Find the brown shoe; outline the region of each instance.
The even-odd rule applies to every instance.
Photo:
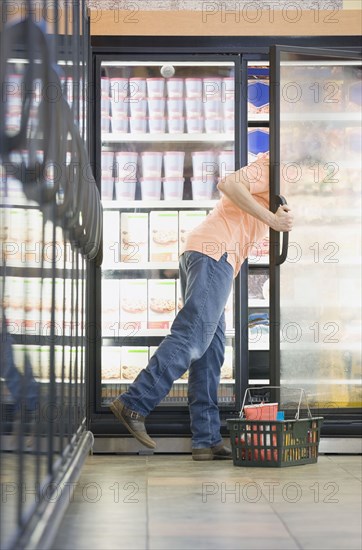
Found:
[[[232,459],[232,453],[231,449],[225,446],[222,443],[216,446],[208,448],[192,448],[192,459],[196,461],[220,460]]]
[[[145,417],[136,412],[128,409],[118,398],[109,405],[111,410],[116,417],[127,429],[136,439],[146,447],[154,449],[156,447],[156,443],[150,438],[146,431],[144,421],[145,423]]]

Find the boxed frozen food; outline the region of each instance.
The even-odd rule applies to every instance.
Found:
[[[225,350],[224,362],[221,368],[221,377],[220,375],[221,380],[228,380],[233,379],[233,347],[231,346],[227,346],[226,345]]]
[[[144,346],[140,347],[121,347],[121,376],[122,380],[127,381],[133,381],[142,370],[147,367],[148,362],[149,352],[148,347]]]
[[[253,66],[248,67],[248,85],[247,90],[248,110],[249,114],[269,114],[269,67]]]
[[[269,129],[265,128],[248,128],[248,162],[250,163],[256,160],[259,153],[266,153],[269,149]]]
[[[119,314],[120,292],[120,281],[111,279],[102,279],[101,291],[102,301],[102,335],[116,337],[119,335],[119,328],[120,318]]]
[[[120,219],[119,212],[115,211],[108,211],[103,220],[103,269],[119,267],[120,255]]]
[[[111,380],[113,381],[121,379],[121,348],[118,346],[102,346],[102,358],[101,377],[102,381],[106,381]]]
[[[162,280],[158,279],[153,279],[148,281],[148,328],[154,328],[166,329],[170,328],[175,316],[176,286],[174,279],[166,279]]]
[[[136,336],[140,330],[147,328],[147,279],[122,279],[120,282],[120,334],[124,336]]]
[[[352,110],[353,111],[361,112],[362,104],[362,84],[360,80],[359,80],[349,85],[348,89],[347,98],[347,112]]]
[[[181,288],[180,279],[176,279],[176,314],[182,309],[183,305],[183,301],[182,297]]]
[[[157,201],[161,199],[161,178],[155,177],[145,178],[140,178],[141,196],[143,201],[148,200],[155,200]]]
[[[148,262],[148,214],[144,212],[128,213],[122,212],[121,217],[120,237],[121,245],[120,249],[121,257],[121,262],[131,263]]]
[[[152,211],[150,214],[150,261],[161,261],[169,262],[178,260],[178,211]]]
[[[206,215],[206,210],[187,210],[179,212],[179,248],[180,252],[182,251],[184,246],[185,246],[187,235],[190,231],[196,227],[205,219]]]
[[[225,314],[226,330],[232,330],[234,327],[234,314],[233,310],[234,304],[234,289],[232,288],[227,301],[224,312]]]

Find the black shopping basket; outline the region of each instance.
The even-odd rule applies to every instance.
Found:
[[[281,467],[308,464],[317,462],[321,426],[323,422],[323,417],[313,417],[310,411],[305,392],[300,388],[282,388],[301,391],[295,419],[289,420],[250,420],[243,417],[246,398],[249,391],[263,388],[246,388],[239,419],[227,419],[227,426],[230,433],[233,460],[234,466],[255,467]],[[299,419],[301,403],[304,395],[308,418]]]

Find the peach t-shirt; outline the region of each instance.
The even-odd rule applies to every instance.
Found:
[[[198,251],[218,261],[226,251],[228,261],[234,269],[234,278],[237,275],[243,262],[248,256],[251,250],[267,233],[267,225],[242,210],[238,207],[223,194],[215,207],[202,223],[190,232],[180,253],[187,251]],[[250,191],[254,198],[264,207],[269,208],[269,189],[262,186],[261,182],[250,182]]]

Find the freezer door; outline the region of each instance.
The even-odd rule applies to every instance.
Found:
[[[361,60],[355,54],[307,48],[277,47],[271,53],[271,201],[276,208],[275,197],[279,194],[285,196],[294,214],[294,227],[290,235],[286,261],[279,267],[281,237],[272,231],[271,241],[271,293],[272,335],[271,342],[273,383],[277,385],[303,387],[307,392],[311,405],[317,409],[346,409],[351,411],[361,406],[361,191]],[[282,391],[281,400],[293,402],[290,392]]]

